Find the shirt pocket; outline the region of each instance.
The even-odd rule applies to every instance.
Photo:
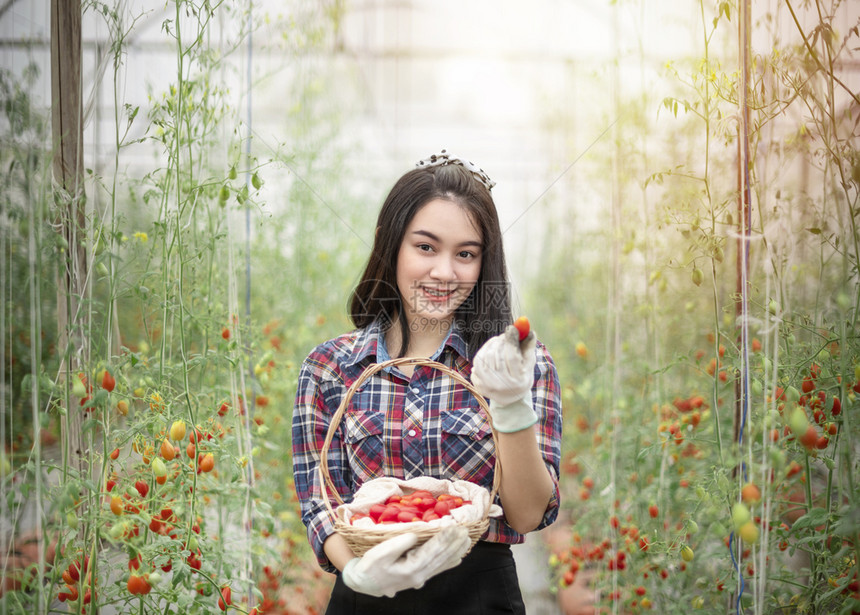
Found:
[[[384,413],[378,411],[360,410],[352,409],[345,416],[345,435],[349,464],[357,484],[361,484],[366,481],[379,476],[384,466],[385,452],[383,438],[385,419]]]
[[[495,446],[488,419],[475,408],[455,408],[441,412],[441,454],[443,466],[456,478],[487,486],[492,483],[492,471],[495,460]]]

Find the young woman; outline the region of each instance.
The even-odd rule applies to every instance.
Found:
[[[478,167],[442,151],[399,178],[378,215],[375,240],[366,269],[351,299],[350,310],[355,330],[315,347],[301,367],[293,418],[293,471],[309,541],[322,568],[337,575],[327,613],[483,613],[525,613],[510,546],[523,541],[526,533],[552,524],[559,508],[558,477],[562,417],[557,373],[549,353],[532,332],[521,343],[513,326],[501,231],[491,192],[493,183]],[[467,554],[470,542],[464,528],[451,528],[416,548],[414,534],[389,539],[358,558],[335,529],[323,502],[318,477],[320,451],[333,415],[348,388],[368,366],[395,357],[427,357],[467,377],[489,401],[490,415],[499,435],[496,448],[488,422],[473,395],[431,366],[390,367],[373,375],[355,392],[328,455],[330,477],[345,502],[364,481],[385,475],[405,479],[421,476],[470,481],[491,489],[495,464],[502,465],[499,501],[505,515],[491,519],[487,533]]]

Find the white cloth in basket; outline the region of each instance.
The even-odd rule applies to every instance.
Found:
[[[352,502],[339,506],[336,510],[336,515],[345,522],[349,524],[353,513],[367,513],[374,504],[382,503],[392,495],[401,495],[417,490],[425,490],[436,496],[446,493],[472,502],[454,509],[440,519],[424,522],[377,524],[367,517],[355,520],[351,526],[358,528],[372,528],[395,531],[407,528],[411,525],[420,526],[443,527],[449,525],[469,523],[480,521],[489,507],[489,517],[501,517],[502,511],[501,507],[490,502],[490,492],[482,486],[463,480],[443,480],[425,476],[406,480],[389,477],[376,478],[366,482],[358,489]]]

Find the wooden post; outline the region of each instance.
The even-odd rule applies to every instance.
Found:
[[[81,1],[69,0],[52,0],[51,5],[52,110],[52,128],[54,149],[53,164],[54,179],[61,188],[75,197],[80,186],[82,164],[82,106],[81,83]]]
[[[83,244],[86,234],[85,201],[83,186],[83,125],[81,79],[81,0],[51,0],[52,125],[54,198],[57,208],[56,227],[64,239],[65,249],[57,285],[57,318],[60,350],[64,368],[75,375],[87,362],[89,353],[88,341],[83,328],[85,312],[81,309],[86,289],[87,269],[86,252]],[[84,448],[81,430],[82,418],[75,399],[70,399],[69,388],[71,383],[67,382],[68,413],[62,424],[64,440],[70,466],[82,472],[84,465]]]

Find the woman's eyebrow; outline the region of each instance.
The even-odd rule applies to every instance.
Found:
[[[431,232],[426,230],[416,230],[411,232],[413,235],[417,235],[424,236],[434,241],[439,242],[441,241],[438,236]],[[470,241],[472,240],[460,243],[459,246],[470,246],[481,247],[482,243],[479,241]]]

